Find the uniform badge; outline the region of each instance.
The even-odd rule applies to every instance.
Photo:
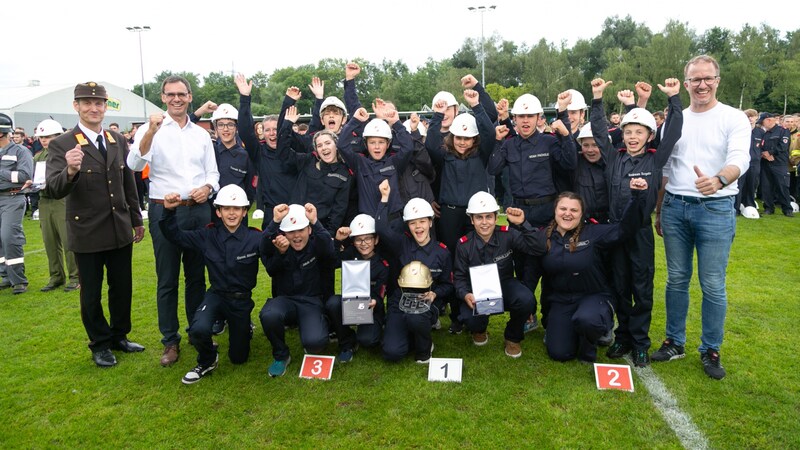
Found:
[[[79,132],[75,134],[75,137],[78,142],[79,145],[84,146],[88,145],[89,143],[87,139],[84,134]]]
[[[106,131],[106,138],[111,144],[115,144],[116,142],[112,135],[109,131]]]

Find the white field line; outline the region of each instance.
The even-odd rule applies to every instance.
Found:
[[[678,437],[684,448],[689,449],[708,449],[710,446],[705,436],[696,426],[689,415],[680,408],[676,399],[650,367],[641,368],[635,367],[629,354],[624,357],[638,376],[649,393],[655,406]]]

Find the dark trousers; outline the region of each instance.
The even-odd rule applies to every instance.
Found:
[[[432,306],[430,310],[422,314],[410,314],[400,311],[398,307],[398,299],[390,302],[386,319],[386,325],[384,330],[383,351],[383,358],[389,361],[399,361],[409,354],[413,345],[416,360],[426,360],[430,357],[432,344],[431,327],[438,318],[439,312],[436,306]]]
[[[762,159],[761,183],[762,185],[762,198],[765,211],[774,211],[776,202],[784,212],[792,212],[789,196],[789,184],[788,165],[787,161],[775,159],[777,160],[770,162]]]
[[[342,299],[340,295],[332,295],[327,300],[325,306],[326,312],[332,327],[337,334],[340,351],[353,350],[357,342],[359,346],[369,348],[377,346],[380,342],[382,328],[385,320],[385,313],[382,299],[379,301],[373,309],[373,324],[362,324],[357,326],[355,332],[350,325],[343,325],[342,304]]]
[[[532,256],[519,252],[515,252],[513,257],[515,268],[516,277],[525,284],[532,293],[534,293],[543,274],[540,258]],[[515,198],[512,206],[524,210],[526,221],[535,228],[542,228],[547,227],[554,218],[554,201],[549,201],[542,204],[530,206]],[[546,321],[544,320],[547,316],[544,291],[541,297],[541,310],[544,324],[546,325]],[[533,314],[535,314],[537,309],[537,302],[534,294],[533,301]]]
[[[94,352],[109,349],[112,342],[126,339],[131,329],[132,267],[132,243],[122,248],[94,253],[75,253],[81,287],[80,298],[81,318],[90,341],[89,348]],[[105,268],[108,275],[108,307],[110,320],[106,321],[101,300]]]
[[[756,207],[755,199],[757,187],[759,183],[761,168],[760,162],[757,160],[755,163],[751,162],[747,171],[744,176],[739,179],[739,194],[737,195],[736,208],[737,212],[739,212],[739,204],[746,206]]]
[[[609,303],[611,295],[603,293],[599,293],[576,298],[565,298],[561,296],[551,296],[550,307],[546,332],[546,344],[548,355],[553,359],[559,361],[567,361],[577,358],[583,361],[595,362],[597,352],[597,340],[607,333],[613,326],[613,314]]]
[[[470,231],[474,229],[466,212],[466,207],[455,206],[451,205],[441,205],[440,209],[441,213],[438,223],[440,232],[439,235],[440,241],[446,245],[452,256],[451,260],[454,260],[456,247],[459,239]],[[459,321],[461,300],[452,297],[449,301],[450,307],[450,312],[449,317],[454,324]]]
[[[191,341],[198,352],[197,363],[206,367],[214,363],[218,352],[214,347],[212,337],[212,328],[214,321],[218,318],[223,318],[228,321],[229,339],[228,357],[233,364],[244,364],[249,357],[251,336],[250,315],[254,307],[253,299],[233,299],[224,297],[209,289],[206,293],[202,303],[195,312],[194,317],[188,332]]]
[[[290,351],[285,341],[285,325],[298,325],[302,346],[309,352],[321,352],[328,343],[328,325],[325,318],[321,299],[314,297],[292,296],[279,296],[267,300],[260,313],[260,319],[264,332],[272,346],[273,359],[283,361],[290,357]]]
[[[202,254],[195,251],[184,250],[172,244],[161,233],[158,223],[163,213],[163,205],[149,202],[149,228],[154,248],[157,279],[157,302],[159,329],[162,335],[162,345],[174,345],[180,342],[178,311],[178,294],[179,276],[182,262],[185,284],[185,308],[187,325],[192,323],[194,314],[205,296],[205,268]],[[180,206],[176,208],[178,227],[183,230],[197,230],[208,224],[208,208],[203,204],[194,206]]]
[[[504,333],[505,339],[516,343],[521,342],[524,338],[524,325],[527,320],[534,310],[534,297],[532,293],[523,283],[518,280],[512,278],[501,281],[501,288],[503,297],[504,309],[510,313],[510,318],[506,325]],[[488,326],[490,316],[481,315],[475,316],[472,309],[465,302],[461,300],[460,313],[460,318],[471,333],[484,333]]]
[[[631,238],[611,251],[612,275],[614,294],[614,306],[617,315],[618,325],[615,334],[616,341],[633,347],[638,350],[646,350],[650,348],[651,342],[649,336],[649,332],[653,302],[654,252],[654,239],[652,227],[649,223],[637,231]]]

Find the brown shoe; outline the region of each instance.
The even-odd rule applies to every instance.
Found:
[[[172,366],[179,358],[180,349],[178,344],[171,345],[165,346],[162,356],[160,360],[160,364],[165,367]]]
[[[517,343],[506,340],[505,343],[505,354],[513,358],[518,358],[522,355],[522,351],[520,343]]]
[[[489,339],[488,334],[487,332],[474,332],[476,333],[472,333],[472,338],[474,345],[479,346],[483,346],[487,344]]]

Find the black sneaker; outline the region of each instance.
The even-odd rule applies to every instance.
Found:
[[[227,323],[225,320],[217,320],[213,323],[211,331],[213,335],[218,335],[222,334],[225,330]]]
[[[707,349],[706,353],[701,353],[701,360],[703,364],[705,373],[711,378],[719,380],[725,378],[726,372],[721,364],[719,352],[712,349]]]
[[[450,323],[449,330],[448,330],[450,334],[456,335],[460,335],[462,333],[463,329],[463,324],[458,321],[454,321]]]
[[[612,327],[604,336],[602,336],[599,340],[598,338],[597,345],[600,346],[607,347],[611,345],[613,343],[614,339],[614,331]]]
[[[186,374],[182,379],[182,383],[187,385],[196,383],[203,377],[207,375],[218,367],[218,359],[213,363],[208,366],[203,366],[199,364],[193,369]]]
[[[646,367],[650,365],[650,359],[647,350],[643,349],[644,350],[635,350],[633,353],[633,361],[635,366],[641,368]]]
[[[618,342],[614,342],[609,348],[606,353],[606,356],[611,359],[619,359],[632,351],[632,349],[629,345]]]
[[[652,361],[661,362],[684,358],[685,356],[685,350],[683,346],[680,346],[674,343],[672,339],[667,338],[662,344],[658,351],[654,352],[651,356]]]

